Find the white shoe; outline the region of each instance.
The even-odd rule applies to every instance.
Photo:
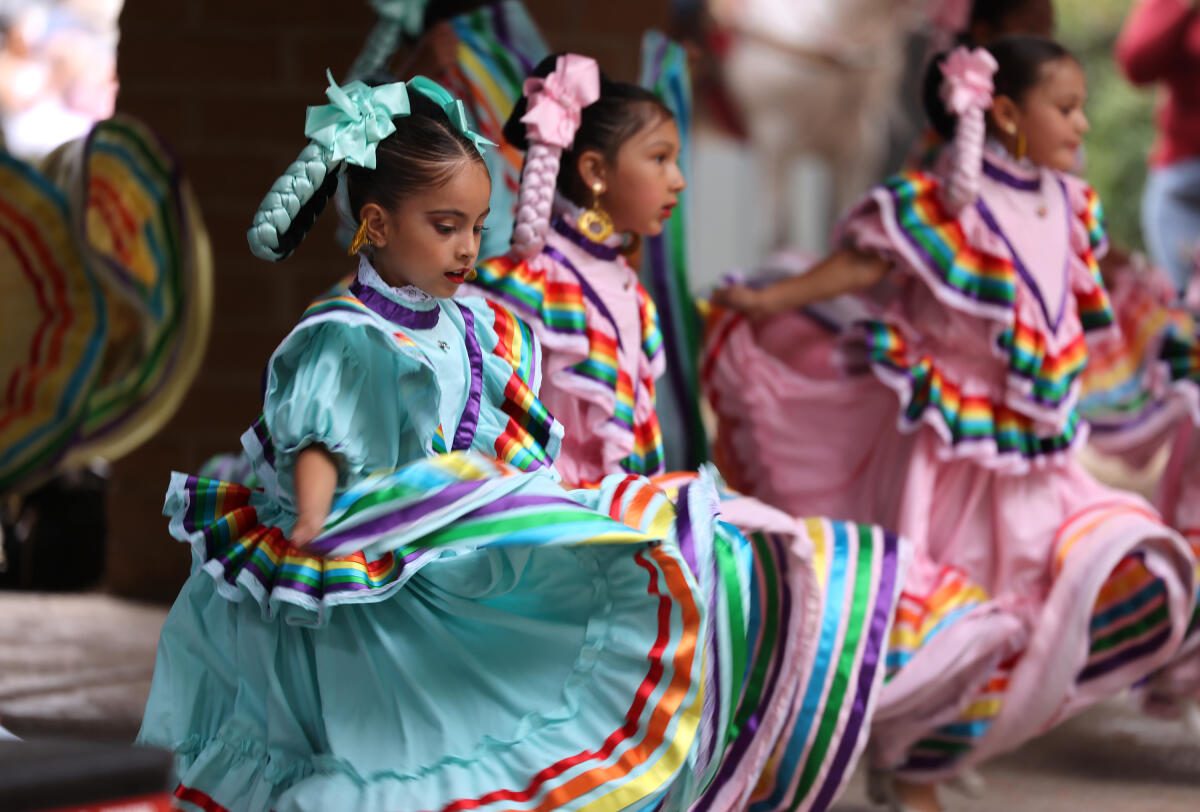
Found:
[[[981,773],[976,768],[968,768],[959,772],[952,778],[946,781],[944,785],[967,797],[974,799],[981,799],[986,794],[986,782]]]
[[[1200,740],[1200,701],[1193,699],[1189,699],[1180,701],[1181,718],[1185,727],[1196,739]]]
[[[873,803],[887,806],[889,812],[924,812],[905,803],[900,797],[893,774],[884,770],[869,769],[867,779],[867,789],[868,797]]]

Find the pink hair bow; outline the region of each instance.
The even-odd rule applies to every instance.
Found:
[[[527,125],[528,136],[532,140],[564,149],[570,147],[580,125],[582,108],[597,101],[600,96],[600,80],[598,66],[594,59],[574,54],[566,54],[558,57],[555,70],[545,78],[531,77],[525,80],[523,90],[529,101],[527,112],[520,120]]]
[[[969,49],[963,45],[954,49],[942,64],[943,80],[940,95],[950,113],[960,116],[971,110],[984,110],[991,106],[994,88],[992,78],[998,66],[993,56],[984,48]]]

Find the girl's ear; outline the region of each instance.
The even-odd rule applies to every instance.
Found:
[[[992,120],[998,130],[1005,135],[1015,136],[1016,132],[1020,129],[1021,115],[1019,107],[1010,97],[1003,95],[997,95],[994,99],[991,111]]]
[[[602,153],[596,150],[587,150],[579,155],[577,167],[580,177],[587,188],[595,190],[598,184],[602,193],[608,186],[608,165]]]
[[[360,222],[365,224],[366,234],[372,245],[378,247],[384,247],[387,243],[389,233],[387,213],[381,206],[375,203],[366,203],[360,212]]]

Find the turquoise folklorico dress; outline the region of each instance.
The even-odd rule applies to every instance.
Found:
[[[269,360],[262,416],[242,438],[262,489],[174,473],[164,508],[173,535],[193,548],[193,570],[166,622],[139,741],[176,751],[181,808],[211,810],[498,810],[502,809],[685,810],[703,798],[739,725],[774,724],[757,716],[756,700],[730,701],[770,673],[748,674],[748,645],[767,610],[754,604],[752,555],[746,538],[720,521],[712,482],[691,482],[674,502],[643,477],[614,476],[589,491],[565,491],[550,465],[563,433],[536,398],[541,360],[532,333],[502,308],[477,299],[436,300],[388,287],[365,261],[349,291],[315,302]],[[322,534],[303,551],[286,540],[295,518],[292,474],[297,453],[318,442],[334,454],[340,473],[334,504]]]

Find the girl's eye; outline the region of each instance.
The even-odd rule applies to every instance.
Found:
[[[662,155],[655,156],[656,163],[662,164],[666,163],[668,159],[667,155],[664,154]]]
[[[474,233],[478,235],[483,233],[489,230],[487,226],[474,226]]]
[[[452,234],[454,230],[454,226],[441,223],[435,223],[434,226],[436,231],[440,234],[447,235]]]

